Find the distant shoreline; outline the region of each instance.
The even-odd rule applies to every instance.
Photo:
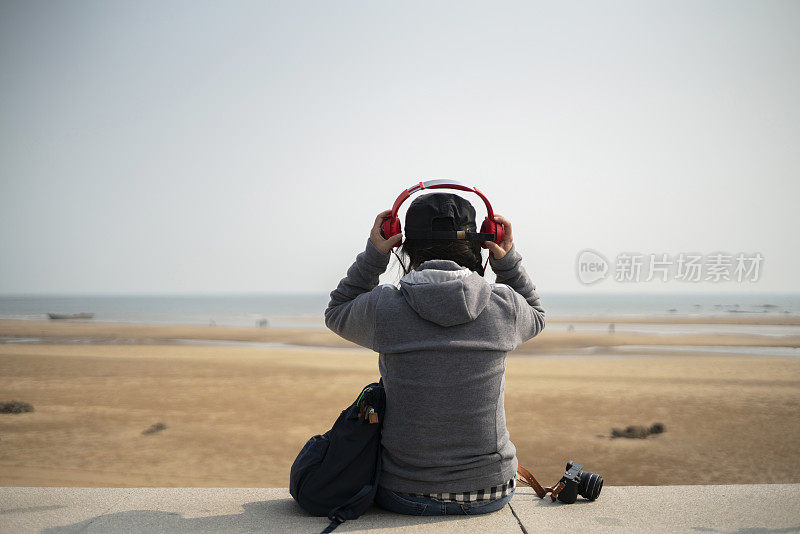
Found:
[[[233,327],[222,326],[164,325],[75,321],[44,321],[0,320],[0,343],[7,343],[25,339],[52,344],[64,343],[68,344],[84,342],[91,344],[173,344],[193,340],[207,341],[211,343],[228,342],[243,342],[310,347],[353,348],[357,346],[326,329]],[[546,354],[594,348],[608,348],[629,346],[752,347],[800,347],[800,335],[762,335],[750,333],[649,333],[598,331],[570,331],[546,328],[540,335],[517,348],[517,353]],[[738,316],[736,322],[722,321],[715,324],[762,325],[787,325],[777,317],[751,319]],[[639,323],[658,324],[659,318],[639,318],[634,322],[615,317],[591,322],[602,324],[633,322]],[[673,324],[713,324],[704,319],[678,318]],[[574,319],[560,319],[560,324],[587,322]],[[800,324],[799,316],[789,326]]]
[[[93,313],[95,321],[103,322],[162,325],[210,325],[238,327],[258,326],[266,322],[270,327],[289,328],[324,328],[324,312],[330,301],[329,294],[304,294],[300,295],[276,294],[181,294],[174,295],[35,295],[0,296],[0,320],[46,320],[50,313],[69,315],[82,312]],[[622,324],[649,322],[656,324],[689,324],[700,321],[710,324],[765,324],[791,326],[800,325],[800,294],[739,293],[735,294],[648,294],[598,294],[588,290],[584,293],[539,293],[548,321],[582,323],[607,321]]]

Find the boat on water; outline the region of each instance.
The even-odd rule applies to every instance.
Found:
[[[49,318],[52,320],[77,319],[91,319],[94,317],[94,313],[80,313],[68,314],[48,313]]]

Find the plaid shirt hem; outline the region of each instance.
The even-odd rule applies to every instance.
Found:
[[[414,497],[424,497],[443,502],[456,502],[463,503],[487,501],[493,501],[507,496],[515,488],[516,482],[516,476],[504,484],[479,490],[454,493],[434,493],[436,494],[426,493],[422,494],[418,493],[400,493],[400,495],[408,495]]]

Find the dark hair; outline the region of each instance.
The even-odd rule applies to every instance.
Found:
[[[484,277],[484,270],[482,265],[481,246],[480,242],[463,240],[453,241],[408,239],[400,246],[400,254],[408,258],[410,267],[406,269],[405,262],[401,261],[404,272],[408,273],[411,269],[415,269],[425,261],[437,259],[451,260],[462,266],[474,271]]]
[[[425,261],[437,259],[451,260],[462,266],[474,271],[484,277],[484,269],[482,265],[481,242],[466,240],[443,240],[415,239],[404,239],[403,243],[399,248],[400,255],[396,254],[404,274],[408,274],[411,270],[416,268]],[[454,230],[452,221],[437,218],[432,221],[430,230]],[[404,259],[408,259],[408,268]]]

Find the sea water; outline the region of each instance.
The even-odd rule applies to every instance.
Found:
[[[324,328],[323,317],[330,298],[329,293],[317,294],[155,295],[12,295],[0,296],[0,319],[44,320],[49,312],[68,314],[83,312],[94,313],[94,321],[157,324],[186,324],[232,326],[254,326],[265,318],[270,326]],[[541,301],[549,319],[564,317],[641,317],[655,316],[696,317],[720,316],[733,317],[738,315],[784,317],[800,314],[800,294],[616,294],[540,293]]]

